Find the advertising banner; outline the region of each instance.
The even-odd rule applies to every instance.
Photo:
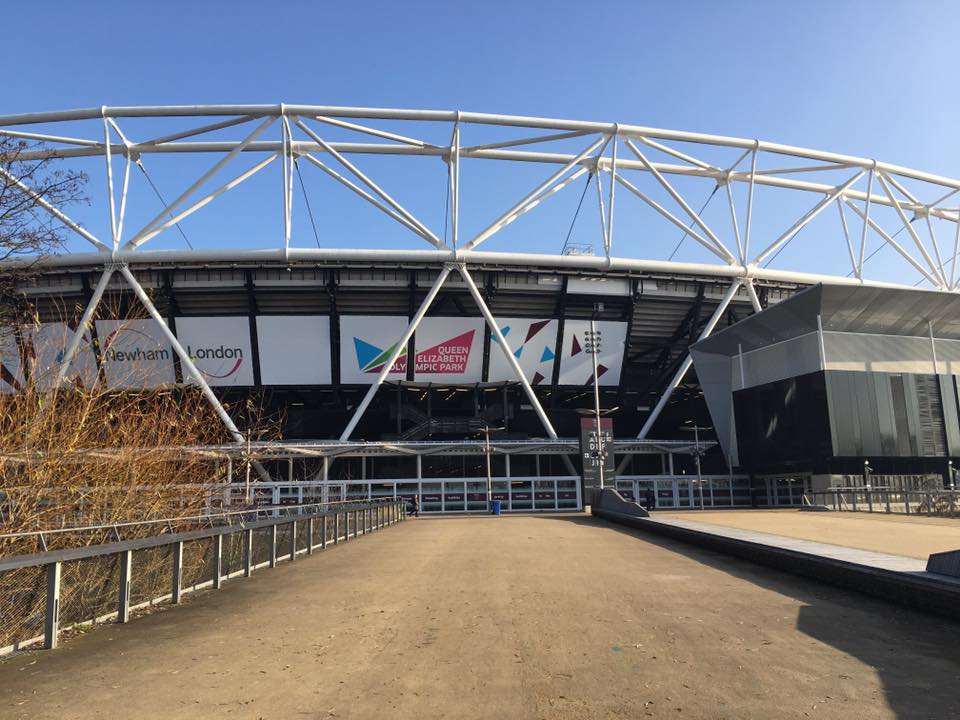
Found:
[[[176,322],[176,333],[178,339],[209,386],[252,386],[254,382],[252,355],[248,317],[177,317]],[[185,384],[198,384],[184,368],[183,379]]]
[[[13,328],[5,327],[0,329],[0,392],[5,394],[20,391],[23,386],[23,378],[21,364],[20,351],[15,333]]]
[[[593,374],[592,357],[586,350],[586,340],[591,324],[589,320],[573,320],[568,319],[565,323],[563,345],[559,378],[559,385],[593,385]],[[596,328],[601,338],[601,350],[597,358],[599,382],[600,386],[614,386],[619,383],[626,337],[626,323],[613,321],[596,321]]]
[[[262,384],[267,385],[325,385],[331,383],[330,335],[330,320],[328,316],[258,316],[256,319]]]
[[[414,376],[416,381],[471,384],[480,381],[482,368],[483,320],[478,318],[427,317],[422,320],[415,334],[415,347]],[[369,384],[374,381],[409,322],[405,316],[341,316],[341,381],[346,384]],[[407,370],[407,355],[405,347],[387,377],[388,380],[405,379]]]
[[[174,355],[172,347],[165,337],[158,323],[152,319],[136,319],[132,320],[97,320],[96,327],[102,354],[104,372],[109,388],[147,388],[171,385],[175,382]]]
[[[409,320],[406,316],[340,316],[340,360],[341,382],[345,384],[372,384],[375,380],[408,324]],[[405,347],[387,377],[388,380],[401,380],[406,378],[407,355]]]
[[[533,385],[550,384],[553,372],[558,324],[557,320],[536,319],[498,318],[499,328],[528,381]],[[491,333],[490,357],[488,379],[492,381],[517,381],[515,374],[499,346],[495,336]]]
[[[481,381],[482,368],[483,336],[485,324],[482,318],[444,317],[428,317],[423,319],[415,334],[415,380],[419,382],[436,382],[472,384]]]
[[[46,390],[53,388],[66,352],[76,333],[64,323],[44,323],[39,325],[24,326],[21,331],[24,345],[24,351],[29,365],[31,381],[37,389]],[[72,361],[66,378],[70,384],[80,383],[86,387],[93,387],[97,381],[97,366],[89,332],[85,331],[76,354]]]

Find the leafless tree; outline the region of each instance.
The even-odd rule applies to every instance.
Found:
[[[29,260],[41,257],[55,251],[64,244],[67,229],[42,206],[41,200],[62,209],[88,201],[85,191],[87,177],[83,172],[57,167],[57,161],[47,157],[36,159],[23,157],[27,151],[36,151],[44,146],[7,136],[0,136],[0,264],[15,260],[24,260],[24,264],[6,265],[0,269],[0,326],[7,326],[24,312],[23,297],[19,289],[33,274],[33,263]],[[27,194],[18,186],[18,182],[33,191]]]

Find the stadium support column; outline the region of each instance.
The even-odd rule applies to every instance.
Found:
[[[376,379],[369,389],[340,437],[341,442],[348,440],[371,402],[379,387],[383,382],[402,352],[437,295],[453,268],[451,265],[445,265],[402,336],[393,348]],[[413,358],[408,358],[408,362],[412,362]]]
[[[675,388],[679,385],[692,363],[692,358],[688,351],[686,357],[666,388],[638,434],[639,439],[646,438],[654,424],[669,400]],[[743,279],[737,278],[733,282],[724,295],[704,329],[699,336],[698,340],[703,339],[709,336],[743,283]]]
[[[122,265],[118,268],[148,313],[155,321],[181,361],[182,365],[195,380],[206,398],[221,419],[235,442],[241,445],[248,441],[239,430],[205,379],[156,308],[151,300],[130,270],[126,265]],[[258,473],[264,481],[272,479],[260,463],[254,463]]]
[[[114,271],[114,267],[106,266],[82,316],[72,339],[63,358],[56,380],[55,387],[60,387],[78,350],[84,334],[92,322],[93,316],[100,302]]]
[[[497,340],[504,355],[524,389],[546,432],[553,439],[558,439],[557,434],[538,399],[499,327],[467,269],[465,265],[461,264],[458,269],[469,289],[473,298],[484,317],[489,328]]]

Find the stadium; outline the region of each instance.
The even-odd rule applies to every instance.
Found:
[[[953,362],[960,362],[956,266],[960,236],[960,181],[871,159],[748,139],[618,124],[463,112],[285,105],[110,107],[0,117],[0,134],[31,143],[21,158],[81,166],[101,188],[82,219],[39,198],[38,204],[77,238],[59,254],[25,260],[36,273],[23,289],[37,308],[38,322],[4,335],[0,387],[9,394],[29,381],[45,386],[104,383],[113,390],[198,385],[221,415],[235,443],[208,449],[234,461],[254,457],[261,476],[254,491],[268,503],[418,495],[424,512],[482,512],[499,499],[507,511],[581,509],[600,482],[667,508],[799,505],[805,491],[869,482],[895,484],[952,483],[951,460],[960,455],[960,422]],[[282,420],[282,440],[253,443],[225,408],[254,398]],[[217,232],[217,211],[250,218],[250,235],[233,244]],[[30,197],[30,183],[2,170],[7,186]],[[442,201],[427,213],[420,188],[430,186]],[[224,503],[242,494],[231,468]],[[373,221],[332,217],[340,205]],[[600,456],[587,452],[601,427]],[[208,214],[199,232],[185,225]]]

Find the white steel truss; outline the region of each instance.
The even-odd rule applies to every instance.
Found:
[[[109,107],[0,116],[0,135],[38,143],[20,154],[22,160],[50,159],[64,164],[102,156],[105,167],[105,231],[92,231],[37,194],[29,185],[0,168],[7,185],[33,198],[38,206],[96,250],[26,259],[40,267],[101,267],[104,272],[65,359],[68,364],[111,276],[119,271],[153,316],[157,312],[130,269],[141,263],[243,261],[429,263],[440,270],[436,282],[393,353],[398,357],[450,272],[457,269],[509,360],[513,357],[470,273],[470,268],[492,264],[564,268],[585,271],[637,271],[693,274],[725,279],[730,288],[703,333],[707,335],[742,286],[758,311],[757,281],[893,285],[868,277],[868,239],[893,248],[905,271],[937,291],[957,291],[960,244],[960,180],[872,159],[763,141],[624,124],[446,111],[279,104],[254,105]],[[415,248],[295,247],[292,243],[294,176],[301,157],[426,244]],[[143,249],[152,240],[248,180],[279,158],[282,166],[282,243],[266,248],[232,250],[206,245],[188,251]],[[600,255],[559,255],[481,250],[478,246],[585,175],[595,185]],[[441,159],[448,187],[449,235],[430,227],[361,167],[365,156]],[[464,232],[464,209],[471,198],[461,191],[461,167],[483,161],[546,166],[545,178],[480,230]],[[130,233],[131,164],[144,168],[144,156],[191,157],[216,155],[214,162],[141,227]],[[710,262],[687,262],[617,253],[618,245],[636,251],[635,240],[614,226],[631,196],[711,254]],[[814,221],[821,223],[829,216],[836,226],[826,239],[843,250],[852,269],[823,267],[816,256],[807,271],[772,266],[780,252]],[[813,196],[800,218],[783,217],[785,230],[761,238],[756,220],[760,187]],[[696,181],[725,195],[729,219],[707,221],[688,187]],[[187,356],[177,351],[239,443],[239,433]],[[396,357],[392,357],[345,429],[342,438],[347,440]],[[686,358],[640,434],[644,437],[690,363]],[[550,437],[554,429],[521,372],[517,375]],[[144,139],[135,139],[134,126],[153,122]],[[158,134],[156,124],[170,121],[169,131]],[[209,187],[232,164],[229,178]],[[942,237],[953,237],[952,247],[940,247]],[[506,129],[510,140],[495,136],[495,129]],[[905,244],[895,240],[901,230],[910,237]],[[722,150],[732,155],[722,162],[714,157]],[[441,141],[421,139],[437,135],[442,130]],[[122,158],[122,176],[113,161]],[[824,212],[835,203],[838,214]],[[253,164],[240,160],[252,154]],[[629,193],[615,194],[618,185]]]

